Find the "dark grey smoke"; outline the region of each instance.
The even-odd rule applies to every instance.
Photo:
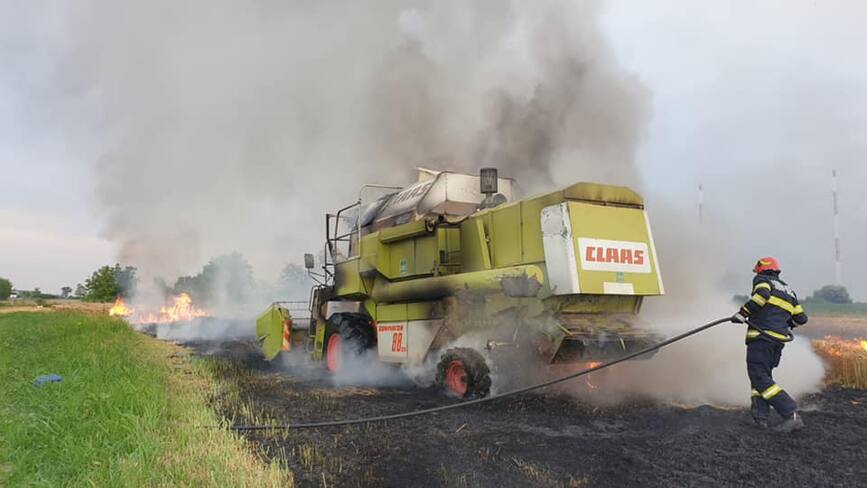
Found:
[[[373,134],[377,159],[397,163],[434,161],[448,167],[472,171],[493,164],[531,190],[550,189],[554,185],[554,172],[582,178],[635,182],[634,158],[649,109],[649,95],[642,83],[619,66],[599,27],[600,7],[595,3],[576,4],[567,2],[521,3],[504,6],[503,2],[449,3],[428,10],[408,9],[400,13],[400,26],[405,37],[398,48],[388,52],[380,68],[382,75],[375,77],[368,122]]]
[[[163,0],[132,4],[93,0],[57,15],[60,38],[56,45],[55,86],[66,85],[75,122],[69,128],[92,153],[98,180],[98,207],[105,220],[104,234],[119,245],[119,260],[138,265],[144,274],[167,277],[192,273],[212,256],[239,250],[252,262],[258,278],[274,280],[285,263],[321,246],[323,212],[355,200],[359,185],[370,182],[404,184],[412,180],[417,165],[469,170],[494,164],[532,191],[551,186],[554,172],[593,180],[616,174],[623,180],[636,180],[632,162],[648,111],[646,88],[618,66],[599,29],[597,3],[549,2],[376,2],[266,2],[214,4],[203,0],[178,4]]]

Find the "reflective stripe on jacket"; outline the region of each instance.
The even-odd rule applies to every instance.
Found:
[[[794,291],[783,281],[779,277],[779,272],[767,271],[756,275],[753,281],[753,287],[750,299],[741,307],[740,312],[749,320],[750,328],[747,332],[747,342],[758,338],[772,340],[755,329],[763,330],[776,339],[785,340],[789,338],[791,325],[804,325],[808,320],[803,308],[800,304]]]

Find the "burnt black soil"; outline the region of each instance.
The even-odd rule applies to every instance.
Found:
[[[282,432],[248,432],[243,435],[269,460],[276,460],[294,472],[297,486],[667,486],[864,486],[867,481],[867,390],[832,390],[800,399],[807,429],[788,435],[755,429],[746,410],[717,408],[711,406],[683,407],[640,401],[614,407],[595,407],[566,397],[527,395],[423,417],[365,425]],[[283,423],[378,415],[432,407],[454,402],[433,389],[409,387],[336,387],[321,370],[303,366],[276,372],[257,355],[254,345],[240,343],[198,344],[192,346],[201,353],[238,366],[220,369],[237,394],[234,404],[216,401],[225,416],[239,424],[268,418]]]

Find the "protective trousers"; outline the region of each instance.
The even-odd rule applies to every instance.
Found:
[[[797,409],[797,404],[774,380],[772,376],[772,370],[779,365],[784,344],[762,339],[752,340],[747,345],[747,369],[752,389],[752,404],[751,413],[756,421],[767,421],[771,405],[783,418],[789,418]]]

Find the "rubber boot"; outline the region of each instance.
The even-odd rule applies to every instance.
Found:
[[[796,411],[792,415],[776,426],[774,428],[775,431],[783,433],[790,433],[801,429],[805,427],[805,425],[800,415]]]
[[[762,429],[768,429],[768,423],[769,405],[764,399],[759,396],[753,396],[751,400],[751,407],[750,412],[754,421],[756,426]]]

